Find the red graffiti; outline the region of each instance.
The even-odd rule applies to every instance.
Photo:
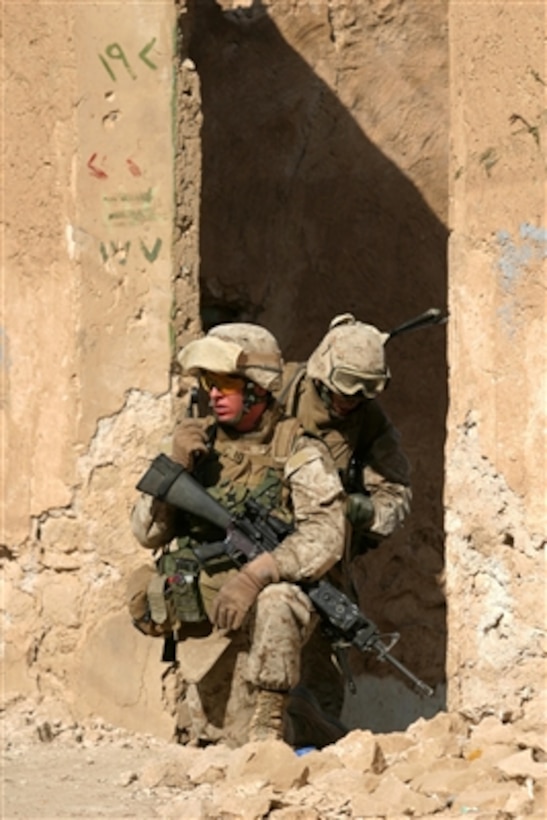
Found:
[[[99,179],[104,179],[108,178],[107,173],[101,169],[95,166],[94,163],[97,157],[97,153],[92,154],[87,163],[87,166],[93,176]]]
[[[133,176],[141,176],[142,174],[141,170],[139,167],[132,159],[128,158],[126,161],[127,164],[130,172]]]

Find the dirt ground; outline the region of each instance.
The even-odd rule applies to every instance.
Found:
[[[67,721],[62,709],[53,704],[36,706],[24,701],[3,712],[0,725],[3,751],[1,817],[52,820],[67,818],[184,818],[190,820],[257,820],[265,817],[280,820],[335,820],[349,818],[457,817],[466,814],[489,819],[545,818],[545,789],[547,778],[545,731],[506,724],[491,716],[472,726],[459,714],[441,713],[429,721],[420,719],[405,732],[379,735],[357,730],[321,751],[296,751],[281,742],[247,744],[236,750],[217,745],[198,750],[144,735],[131,733],[95,720],[84,725]]]

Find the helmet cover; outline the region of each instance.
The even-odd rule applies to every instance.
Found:
[[[307,373],[310,378],[319,381],[334,393],[350,396],[355,396],[360,393],[371,399],[385,388],[390,376],[386,363],[384,345],[389,337],[389,333],[383,333],[374,326],[357,321],[352,314],[344,314],[334,318],[330,324],[329,330],[310,357],[307,364]]]
[[[212,327],[205,337],[189,342],[180,352],[178,358],[184,372],[193,375],[198,375],[200,370],[206,370],[218,373],[238,375],[255,383],[270,392],[279,388],[283,363],[281,353],[275,337],[267,330],[259,325],[248,323],[226,323]]]

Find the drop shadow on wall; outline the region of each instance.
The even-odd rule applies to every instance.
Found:
[[[202,103],[202,168],[200,218],[200,289],[203,327],[227,320],[255,321],[267,327],[278,337],[287,360],[307,357],[326,330],[333,315],[347,311],[386,330],[434,305],[446,311],[447,293],[446,251],[448,232],[410,179],[369,139],[337,97],[283,37],[265,9],[255,2],[252,9],[226,13],[212,0],[188,0],[182,21],[185,52],[195,63],[200,79]],[[440,580],[444,564],[442,489],[444,470],[443,456],[447,402],[447,371],[444,329],[438,328],[404,335],[390,344],[389,357],[394,379],[382,402],[400,430],[414,470],[414,505],[409,524],[371,559],[365,558],[360,568],[368,615],[387,629],[398,628],[403,636],[397,652],[399,659],[432,685],[443,685],[446,648],[445,603]],[[392,607],[385,609],[386,588]]]

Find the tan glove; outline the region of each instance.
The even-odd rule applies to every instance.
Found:
[[[262,553],[238,572],[223,585],[213,602],[212,617],[215,626],[231,630],[239,629],[245,617],[263,588],[269,584],[279,581],[279,572],[276,562],[270,553]]]
[[[172,452],[172,459],[180,464],[187,470],[191,472],[193,470],[196,458],[208,451],[209,447],[208,427],[210,424],[210,419],[198,419],[188,418],[181,421],[177,426],[173,435]]]

